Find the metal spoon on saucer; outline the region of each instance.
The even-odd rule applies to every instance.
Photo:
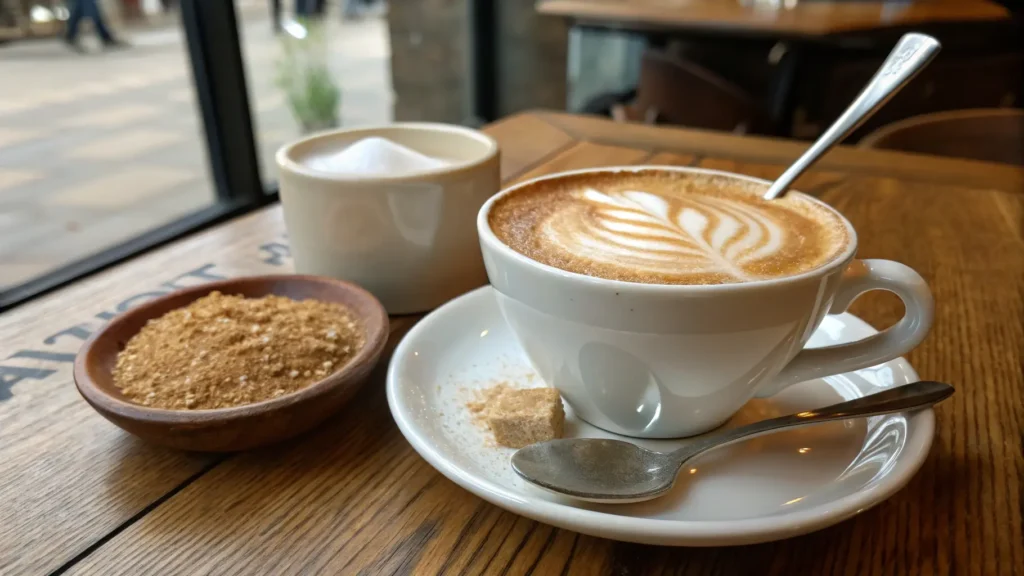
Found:
[[[841,141],[877,111],[901,89],[935,57],[941,46],[935,38],[919,33],[908,33],[901,38],[873,78],[855,100],[831,126],[775,181],[764,195],[765,199],[774,199],[785,194],[794,181],[826,152]]]
[[[527,481],[554,492],[584,500],[608,503],[638,502],[660,497],[671,489],[680,470],[686,462],[707,451],[743,440],[785,429],[819,423],[921,409],[940,402],[954,393],[953,386],[933,381],[921,381],[885,390],[875,394],[817,409],[763,421],[698,437],[694,443],[669,453],[651,451],[625,441],[593,438],[563,439],[534,444],[518,450],[511,459],[514,470]]]

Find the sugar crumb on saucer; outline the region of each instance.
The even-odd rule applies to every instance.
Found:
[[[530,444],[560,438],[563,434],[565,415],[560,396],[555,388],[533,388],[519,389],[503,382],[491,387],[477,391],[475,400],[468,402],[466,406],[478,424],[484,425],[491,430],[497,443],[510,448],[520,448]]]
[[[498,398],[509,391],[514,390],[514,387],[505,382],[500,382],[491,387],[473,391],[475,399],[466,403],[467,409],[475,416],[475,420],[482,421],[486,419],[488,412],[488,407],[494,403]],[[470,392],[464,387],[460,387],[459,392]]]

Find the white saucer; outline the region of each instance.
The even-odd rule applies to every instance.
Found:
[[[932,443],[935,415],[930,410],[819,425],[761,437],[711,452],[693,463],[669,495],[651,502],[615,505],[583,503],[542,491],[517,478],[507,461],[514,450],[494,446],[490,436],[473,422],[465,406],[473,390],[506,380],[524,386],[544,385],[534,374],[497,307],[492,288],[484,287],[451,301],[421,320],[397,347],[390,365],[386,389],[392,413],[407,440],[431,465],[462,487],[504,509],[556,526],[596,536],[649,544],[693,546],[739,545],[787,538],[833,525],[883,501],[906,484],[922,464]],[[899,359],[873,368],[796,385],[767,400],[751,400],[727,426],[805,410],[872,393],[879,389],[919,380],[907,361]],[[810,341],[813,347],[860,339],[876,331],[853,315],[828,316]],[[615,437],[574,417],[567,406],[566,437]],[[670,450],[686,440],[636,441],[657,450]]]

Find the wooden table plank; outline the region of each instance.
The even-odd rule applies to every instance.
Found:
[[[518,115],[489,125],[486,132],[501,143],[512,142],[521,144],[514,146],[501,146],[501,174],[505,182],[517,177],[526,170],[535,166],[547,158],[576,144],[577,140],[560,128],[534,115]]]
[[[683,2],[668,2],[661,0],[541,0],[537,5],[538,13],[569,18],[585,24],[640,30],[705,30],[758,32],[788,35],[819,35],[935,23],[1000,21],[1009,19],[1009,12],[998,4],[984,0],[932,0],[894,4],[871,0],[854,2],[834,1],[803,1],[775,9],[759,6],[754,2],[707,0],[690,0]]]
[[[122,525],[220,460],[148,446],[125,434],[96,414],[79,396],[72,383],[71,363],[83,339],[115,314],[177,288],[231,276],[291,272],[291,264],[279,207],[274,207],[237,220],[129,262],[0,316],[0,341],[5,358],[0,359],[0,511],[0,574],[48,572],[60,568]],[[557,127],[527,115],[494,124],[487,130],[502,142],[502,172],[510,179],[575,141]],[[533,141],[524,137],[529,134],[541,137]]]
[[[804,151],[809,144],[790,140],[749,136],[739,137],[724,132],[651,126],[635,124],[626,125],[591,117],[541,111],[538,116],[577,139],[601,144],[639,148],[655,152],[670,152],[764,164],[777,164],[784,169]],[[1024,168],[996,163],[841,146],[833,149],[815,165],[818,170],[890,176],[908,180],[993,188],[1009,191],[1024,192]]]
[[[517,177],[513,182],[519,182],[555,172],[614,165],[631,165],[641,163],[652,155],[645,150],[616,146],[611,146],[586,142],[578,142],[573,146],[563,151],[543,164]]]
[[[692,154],[679,154],[671,152],[659,152],[653,154],[647,161],[648,164],[655,165],[689,166],[693,166],[697,162],[697,157]]]
[[[1021,533],[1021,488],[1024,484],[1024,463],[1020,433],[1024,419],[1022,364],[1024,307],[1021,296],[1024,267],[1020,221],[1010,222],[1002,216],[1007,205],[1022,209],[1022,196],[998,191],[914,183],[885,178],[852,177],[836,189],[826,192],[822,198],[843,211],[860,232],[859,256],[897,259],[915,268],[927,279],[937,302],[935,323],[926,342],[907,357],[923,377],[948,381],[959,387],[957,395],[937,409],[937,436],[931,456],[909,486],[883,507],[895,509],[888,523],[880,522],[876,529],[887,526],[896,530],[891,543],[887,539],[881,553],[905,555],[907,568],[922,566],[921,573],[944,572],[956,574],[1012,574],[1024,571],[1024,537]],[[902,311],[898,303],[880,307],[874,298],[864,298],[851,310],[879,327],[891,324]]]
[[[743,174],[767,180],[773,180],[782,174],[786,166],[779,164],[764,164],[724,158],[704,157],[698,163],[699,167]],[[816,168],[802,174],[793,184],[792,188],[811,195],[820,196],[822,191],[836,185],[847,176],[843,172],[829,171]]]
[[[937,409],[937,434],[932,454],[907,488],[879,506],[830,529],[778,543],[727,549],[674,549],[618,543],[556,529],[507,513],[474,497],[436,473],[404,441],[390,417],[383,391],[383,365],[348,408],[313,433],[281,446],[232,456],[199,475],[209,461],[185,462],[182,455],[137,444],[134,449],[149,457],[127,464],[110,451],[132,441],[83,407],[64,373],[16,383],[12,400],[0,403],[0,458],[20,455],[17,482],[0,479],[3,496],[21,496],[21,506],[35,506],[25,466],[33,449],[41,459],[59,459],[63,451],[95,449],[96,461],[67,461],[52,470],[53,477],[34,477],[42,493],[66,484],[68,515],[90,516],[100,527],[53,516],[61,507],[54,505],[23,520],[5,497],[0,500],[0,537],[18,553],[1,552],[0,572],[39,572],[66,565],[71,573],[364,573],[761,574],[1024,574],[1022,519],[1024,400],[1024,231],[1024,196],[1012,187],[1020,172],[985,173],[977,167],[943,181],[933,175],[933,158],[846,149],[822,172],[811,174],[805,186],[848,216],[860,232],[860,256],[891,258],[910,264],[929,281],[938,302],[932,335],[909,357],[922,376],[957,384],[959,393]],[[526,114],[492,127],[502,146],[506,181],[577,167],[644,162],[702,165],[769,177],[801,146],[779,141],[621,125],[548,114]],[[0,319],[3,341],[36,343],[85,314],[111,307],[126,294],[144,291],[177,272],[220,257],[214,270],[236,273],[276,259],[283,270],[289,263],[276,208],[235,222],[82,283]],[[855,305],[854,311],[879,328],[891,323],[902,313],[899,302],[872,294]],[[113,485],[127,491],[127,506],[89,491]],[[392,325],[398,337],[415,319],[401,317]],[[8,417],[23,422],[17,435],[9,432]],[[164,472],[146,475],[142,462]],[[57,341],[73,349],[72,334]]]

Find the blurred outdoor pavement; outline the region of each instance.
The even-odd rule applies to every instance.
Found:
[[[146,26],[118,26],[117,31],[133,46],[127,50],[103,52],[90,29],[83,26],[83,43],[90,50],[85,56],[71,51],[58,39],[28,39],[0,45],[0,290],[120,242],[212,203],[215,195],[208,173],[206,145],[183,33],[174,14]],[[341,90],[341,125],[389,122],[393,113],[387,23],[382,17],[342,23],[336,7],[328,14],[331,70]],[[274,77],[280,49],[270,24],[269,1],[237,0],[251,106],[265,184],[277,179],[272,156],[279,146],[300,134]]]

